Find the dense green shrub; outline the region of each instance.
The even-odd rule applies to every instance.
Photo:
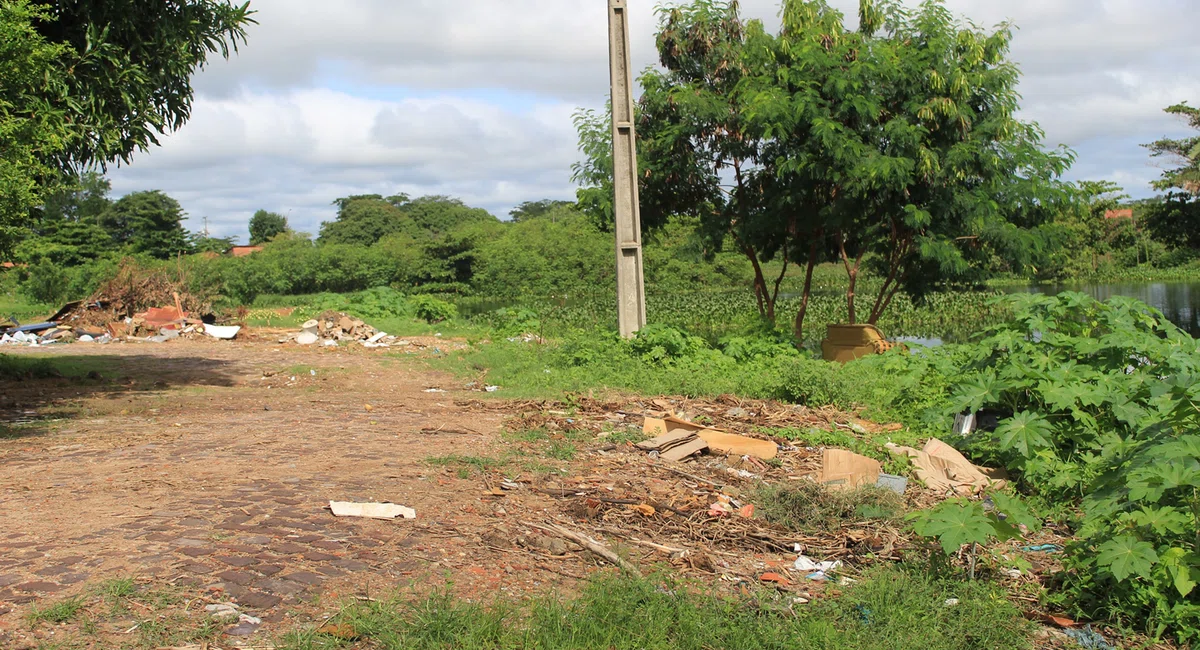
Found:
[[[1171,633],[1184,643],[1200,639],[1200,496],[1200,344],[1143,303],[1116,297],[1104,304],[1077,292],[1058,296],[1018,295],[1007,299],[1015,306],[1013,319],[997,327],[976,346],[951,399],[951,410],[1004,409],[1014,414],[993,433],[974,436],[968,444],[977,457],[1012,469],[1023,491],[1051,500],[1083,505],[1075,543],[1069,547],[1064,578],[1066,590],[1080,614],[1140,625],[1152,634]]]
[[[428,295],[419,295],[411,298],[410,303],[417,317],[431,324],[446,321],[457,317],[457,308],[452,304],[436,297]]]

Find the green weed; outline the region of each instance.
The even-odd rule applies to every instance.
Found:
[[[1009,602],[986,585],[941,580],[901,569],[887,568],[868,573],[839,599],[824,600],[800,607],[770,591],[734,600],[664,577],[646,580],[609,576],[592,581],[576,599],[541,597],[529,602],[499,601],[486,606],[440,594],[421,600],[394,599],[380,602],[352,604],[342,611],[338,620],[363,638],[354,648],[364,643],[382,650],[451,648],[473,650],[600,648],[615,650],[647,650],[729,648],[824,650],[855,648],[866,650],[1013,650],[1030,648],[1032,627]],[[352,647],[350,642],[303,629],[283,636],[279,650],[310,650]],[[946,607],[946,598],[958,598],[958,606]]]
[[[74,619],[85,605],[84,598],[76,597],[56,602],[43,608],[33,608],[26,617],[31,625],[39,622],[58,623],[65,623]]]
[[[890,490],[869,486],[847,491],[830,490],[814,482],[799,482],[794,484],[763,487],[754,494],[753,500],[762,516],[767,520],[794,530],[809,532],[833,530],[850,521],[861,521],[871,519],[891,520],[897,518],[905,508],[903,498]]]
[[[472,470],[484,473],[490,470],[504,466],[506,462],[500,459],[476,456],[454,455],[427,458],[426,462],[431,465],[445,467],[456,467],[460,478],[470,478]]]

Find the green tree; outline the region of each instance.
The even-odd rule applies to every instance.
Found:
[[[187,250],[193,253],[210,253],[223,254],[227,252],[235,246],[234,237],[214,237],[200,233],[189,233],[187,237]]]
[[[111,183],[102,173],[95,171],[88,171],[75,178],[66,181],[60,190],[45,196],[39,215],[44,222],[69,221],[85,221],[95,224],[112,203],[109,197],[111,190]]]
[[[285,216],[259,209],[249,221],[250,246],[256,246],[261,245],[272,240],[276,236],[288,230],[288,223]]]
[[[426,237],[439,238],[470,224],[499,224],[498,219],[486,210],[467,206],[459,199],[442,196],[426,196],[409,202],[401,208],[424,233]]]
[[[1166,171],[1154,185],[1157,189],[1167,191],[1166,196],[1147,207],[1145,219],[1148,228],[1156,239],[1176,249],[1200,249],[1200,136],[1176,140],[1166,139],[1147,145],[1154,157],[1169,157],[1177,160],[1181,166]],[[1191,128],[1200,129],[1200,110],[1183,103],[1167,108],[1167,112],[1185,118]]]
[[[227,57],[246,37],[245,27],[252,22],[248,4],[234,5],[224,0],[128,0],[120,3],[103,0],[54,0],[39,4],[24,0],[7,0],[0,4],[0,253],[6,252],[46,194],[53,192],[60,181],[86,169],[120,160],[128,162],[134,152],[158,143],[157,136],[180,128],[190,116],[193,94],[189,77],[215,54]]]
[[[26,0],[0,2],[0,256],[7,256],[14,242],[28,233],[30,210],[41,202],[43,195],[54,187],[58,179],[56,160],[66,149],[70,131],[63,105],[68,94],[66,73],[59,63],[67,51],[66,46],[49,41],[37,31],[37,24],[53,19],[46,9],[31,6]]]
[[[875,324],[901,288],[917,298],[943,283],[981,279],[986,258],[997,254],[1022,267],[1032,260],[1039,244],[1035,228],[1073,198],[1069,186],[1058,180],[1073,159],[1069,150],[1045,151],[1037,125],[1017,121],[1019,71],[1007,58],[1012,28],[1005,24],[990,33],[953,16],[940,1],[931,0],[912,11],[899,2],[862,0],[858,32],[845,29],[842,15],[820,0],[784,2],[782,32],[749,55],[764,64],[749,86],[753,113],[772,140],[765,155],[778,168],[766,192],[769,204],[799,206],[812,225],[795,230],[828,235],[848,275],[847,303],[850,323],[858,321],[856,282],[866,259],[885,281],[865,320]],[[795,326],[800,333],[802,313]]]
[[[567,201],[545,199],[537,201],[526,201],[512,209],[509,214],[513,222],[519,222],[531,219],[549,216],[555,218],[562,215],[561,209],[573,207],[573,203]]]
[[[159,190],[132,193],[116,201],[99,219],[116,244],[128,247],[132,252],[148,254],[158,259],[167,259],[189,250],[187,234],[182,225],[184,214],[179,202]]]
[[[371,246],[386,236],[397,233],[402,233],[414,238],[420,237],[420,229],[410,215],[396,205],[379,195],[364,195],[342,198],[333,203],[339,207],[336,221],[322,223],[318,241],[322,244],[351,244],[363,246]]]
[[[1162,190],[1178,189],[1191,194],[1200,194],[1200,135],[1182,139],[1163,139],[1145,146],[1151,150],[1153,157],[1168,157],[1176,159],[1180,166],[1166,171],[1161,179],[1154,184],[1156,188]],[[1200,108],[1191,107],[1186,102],[1166,108],[1166,112],[1184,118],[1191,128],[1200,130]]]

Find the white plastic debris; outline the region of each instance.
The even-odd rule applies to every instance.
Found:
[[[336,347],[338,346],[338,342],[334,340],[330,339],[331,340],[325,340],[322,344],[326,347]]]
[[[78,338],[78,342],[85,343],[90,343],[95,341],[94,337],[84,334],[86,335],[82,335]]]
[[[959,605],[960,601],[956,598],[949,598],[944,601],[944,606],[949,607],[953,607]]]
[[[311,345],[317,343],[319,339],[318,335],[312,332],[304,331],[297,335],[295,339],[296,343],[302,345]]]
[[[241,326],[221,326],[206,324],[204,326],[206,334],[214,338],[222,340],[231,340],[235,338],[240,331]]]
[[[492,393],[496,392],[501,388],[498,386],[494,386],[488,385],[490,386],[485,386],[486,393],[487,392]]]
[[[839,569],[842,565],[842,561],[830,561],[816,562],[804,555],[800,555],[795,562],[794,566],[797,571],[804,572],[820,572],[827,573]]]
[[[416,519],[416,513],[414,509],[399,505],[388,503],[359,503],[330,501],[329,507],[335,516],[342,517],[353,517],[392,520],[399,518]]]

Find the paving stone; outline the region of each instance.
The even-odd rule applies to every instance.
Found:
[[[173,541],[172,545],[185,548],[202,548],[208,546],[208,542],[203,540],[188,538],[178,538]]]
[[[289,540],[299,543],[311,543],[325,539],[321,535],[307,534],[308,535],[289,536]]]
[[[306,571],[300,571],[283,576],[282,579],[300,583],[309,586],[317,586],[321,584],[326,580],[325,576]]]
[[[320,526],[305,522],[295,522],[286,524],[289,527],[297,530],[314,531],[318,531],[324,529]]]
[[[272,578],[268,578],[257,581],[253,586],[266,592],[281,596],[292,596],[301,593],[306,589],[305,585],[298,583],[280,579]]]
[[[333,577],[338,577],[346,574],[346,572],[340,569],[330,566],[317,566],[316,571],[326,576]]]
[[[204,575],[211,574],[215,569],[206,565],[200,564],[187,564],[182,567],[183,570],[192,573]]]
[[[64,586],[59,584],[42,581],[36,581],[18,584],[13,586],[14,591],[21,591],[29,593],[54,593],[62,590]]]
[[[340,550],[346,547],[344,544],[336,541],[328,540],[319,540],[311,543],[310,545],[325,550]]]
[[[256,535],[251,535],[253,536],[242,537],[237,540],[243,543],[249,545],[263,546],[268,544],[272,541],[271,537]]]
[[[9,548],[14,549],[27,548],[31,547],[36,546],[37,542],[13,542],[11,543],[0,544],[0,548]]]
[[[3,616],[9,614],[12,610],[11,608],[7,607],[0,606],[0,616]]]
[[[68,557],[58,558],[57,563],[63,566],[71,566],[88,559],[86,556],[66,556]]]
[[[258,564],[253,567],[254,570],[268,577],[274,576],[282,571],[283,567],[278,565],[264,564]]]
[[[337,559],[337,556],[315,551],[311,551],[303,554],[304,558],[314,562],[322,562]]]
[[[192,528],[208,526],[209,522],[203,519],[195,518],[189,518],[179,521],[178,525]]]
[[[152,533],[144,537],[147,541],[162,542],[170,542],[176,539],[176,536],[172,535],[168,535],[163,533]]]
[[[237,597],[238,601],[242,606],[257,609],[270,609],[275,607],[282,602],[282,598],[271,594],[267,594],[255,591],[251,591]]]
[[[281,553],[288,554],[300,554],[309,550],[305,547],[294,543],[285,543],[274,546],[271,550]]]
[[[247,572],[235,571],[229,570],[216,574],[216,577],[226,582],[241,586],[247,586],[259,577]]]
[[[71,568],[69,566],[55,565],[34,571],[35,574],[44,577],[54,576],[70,572]]]
[[[329,564],[351,571],[360,571],[368,569],[369,565],[361,561],[349,559],[332,560]]]
[[[8,575],[0,575],[0,588],[7,587],[17,583],[22,579],[20,576],[10,574]]]
[[[57,577],[56,580],[65,585],[73,585],[81,583],[88,579],[89,574],[85,573],[68,573]]]
[[[214,559],[234,567],[246,567],[257,563],[259,561],[256,558],[243,556],[225,556],[214,556]]]
[[[238,544],[229,544],[222,546],[221,550],[232,553],[252,554],[256,553],[260,550],[258,547],[254,546]]]
[[[176,551],[189,557],[199,557],[209,555],[215,552],[215,549],[211,548],[183,548]]]

